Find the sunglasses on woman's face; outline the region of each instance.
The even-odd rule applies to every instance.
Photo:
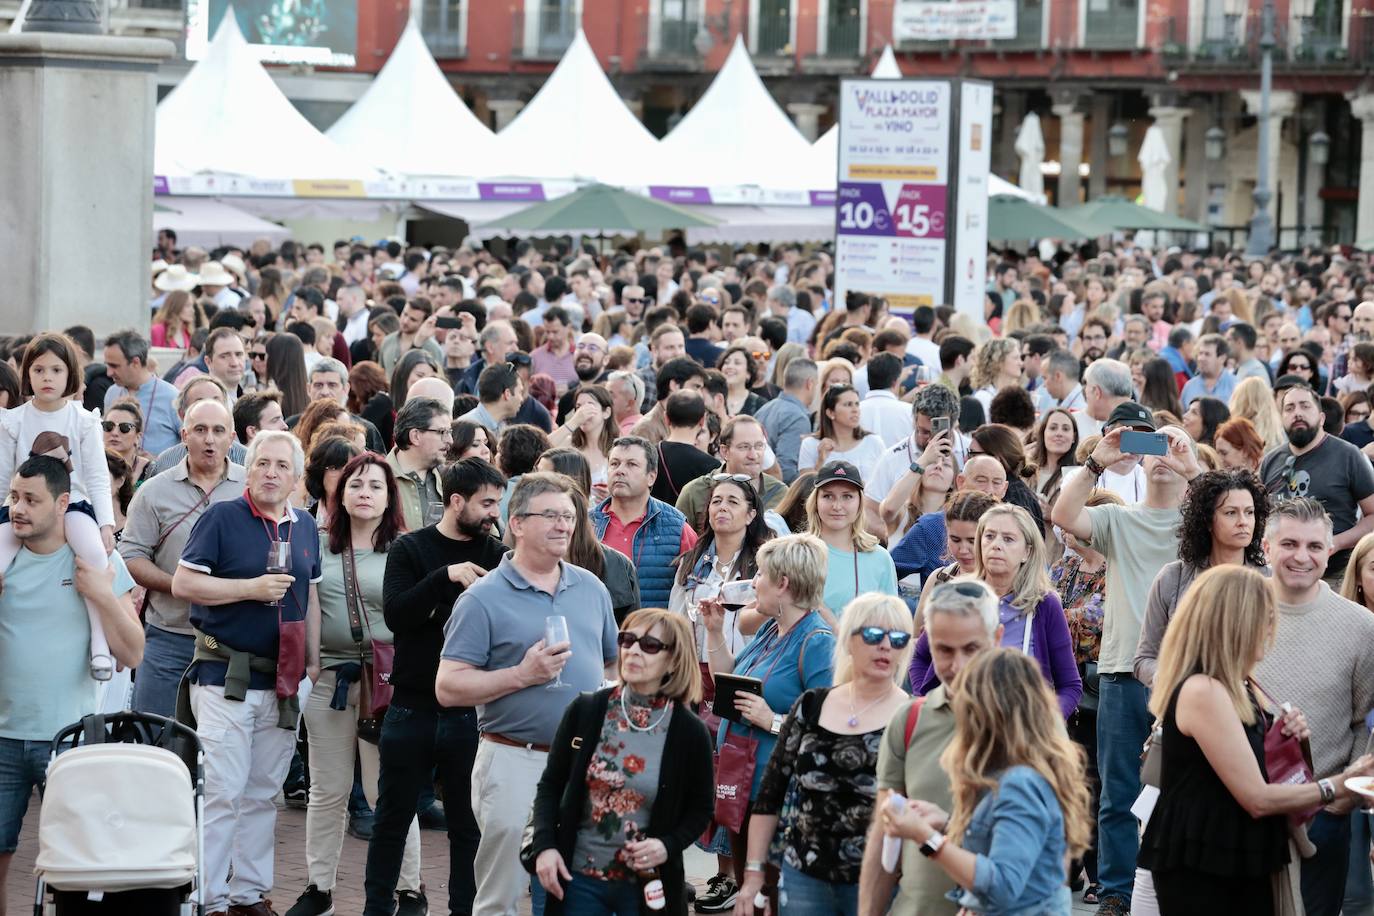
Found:
[[[638,643],[642,651],[648,655],[656,655],[662,650],[671,648],[671,644],[666,643],[650,635],[641,636],[629,631],[623,631],[618,634],[617,643],[620,648],[628,650]]]
[[[129,422],[117,422],[105,420],[100,424],[106,433],[114,431],[116,427],[121,434],[128,434],[136,429],[136,424]]]
[[[854,629],[850,635],[858,635],[867,646],[878,646],[886,636],[893,649],[898,650],[905,648],[911,638],[911,633],[900,630],[889,630],[876,626],[869,626]]]

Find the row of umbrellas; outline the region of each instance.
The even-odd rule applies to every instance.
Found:
[[[630,234],[716,225],[716,220],[690,210],[603,184],[593,184],[550,201],[538,203],[493,222],[505,229],[544,233],[576,235]],[[1162,213],[1117,197],[1105,197],[1077,207],[1063,209],[1040,204],[1008,194],[990,197],[988,213],[989,237],[996,239],[1090,239],[1124,230],[1147,230],[1193,232],[1209,232],[1205,226],[1177,216]]]

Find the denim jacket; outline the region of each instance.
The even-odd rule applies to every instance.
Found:
[[[1071,911],[1070,895],[1065,883],[1065,843],[1063,814],[1053,790],[1047,780],[1031,767],[1015,766],[1001,774],[997,787],[980,798],[962,840],[962,847],[977,855],[973,885],[970,889],[957,888],[949,894],[950,899],[972,911],[997,916],[1068,916]]]

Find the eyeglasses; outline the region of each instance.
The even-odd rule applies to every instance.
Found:
[[[702,302],[712,305],[719,305],[721,301],[719,296],[707,294],[704,294],[699,297]]]
[[[672,644],[664,642],[650,635],[639,636],[630,631],[621,631],[617,637],[617,644],[620,648],[628,650],[638,643],[642,651],[648,655],[655,655],[665,649],[672,649]]]
[[[750,356],[757,361],[763,361],[771,358],[771,351],[767,350],[760,351],[750,351]]]
[[[520,513],[518,517],[524,518],[535,517],[541,518],[547,522],[553,524],[561,522],[568,525],[574,524],[576,520],[576,515],[571,512],[558,512],[551,510],[547,510],[542,512],[528,512]]]
[[[424,432],[434,433],[445,439],[453,439],[453,433],[451,427],[445,427],[440,429],[430,428],[426,428]]]
[[[627,304],[631,303],[640,304],[646,304],[651,302],[652,300],[646,297],[624,297],[623,302]]]
[[[886,636],[892,648],[898,650],[905,648],[911,638],[911,633],[900,630],[889,630],[876,626],[868,626],[853,629],[850,634],[860,636],[866,645],[875,646],[879,645]]]
[[[117,422],[105,420],[100,424],[105,432],[111,432],[117,427],[121,434],[127,434],[137,429],[137,424],[130,422]]]

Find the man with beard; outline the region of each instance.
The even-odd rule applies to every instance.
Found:
[[[1097,318],[1089,318],[1084,323],[1079,333],[1081,362],[1084,368],[1105,356],[1108,340],[1112,332],[1110,325],[1106,322]]]
[[[604,382],[609,374],[603,369],[609,350],[607,342],[600,334],[586,333],[579,338],[575,348],[573,366],[577,379],[560,398],[557,405],[559,422],[566,422],[566,418],[570,418],[574,409],[578,389],[581,384],[598,384]]]
[[[1333,529],[1333,552],[1327,573],[1327,581],[1339,582],[1353,547],[1364,534],[1374,530],[1374,472],[1368,459],[1353,444],[1323,432],[1323,414],[1317,393],[1305,385],[1296,385],[1283,391],[1279,405],[1282,423],[1289,441],[1271,450],[1261,463],[1260,476],[1272,500],[1279,502],[1288,499],[1306,497],[1318,500],[1330,516]]]
[[[595,690],[606,678],[616,678],[617,627],[608,590],[592,573],[565,562],[577,521],[570,480],[560,474],[525,473],[511,496],[508,534],[514,546],[491,573],[462,592],[447,623],[437,678],[430,678],[429,688],[444,707],[478,706],[481,736],[470,783],[473,807],[481,835],[474,862],[478,888],[472,909],[453,907],[452,912],[513,913],[530,880],[520,864],[519,850],[530,807],[566,707],[580,692]],[[567,641],[545,644],[546,617],[565,617]],[[543,913],[544,894],[537,884],[532,889],[532,913]],[[378,908],[376,916],[391,912]]]
[[[1374,341],[1374,302],[1362,302],[1353,309],[1350,321],[1350,331],[1341,343],[1335,358],[1332,378],[1337,379],[1345,377],[1348,373],[1348,359],[1350,350],[1357,343]]]
[[[505,476],[480,458],[466,458],[445,467],[442,473],[443,515],[436,524],[400,536],[388,551],[383,591],[383,613],[394,635],[393,694],[379,746],[378,800],[367,858],[365,916],[392,916],[405,843],[422,790],[431,782],[436,765],[449,802],[446,808],[449,842],[449,912],[471,913],[475,890],[473,864],[480,834],[467,799],[479,740],[476,713],[471,704],[441,707],[436,700],[435,681],[447,622],[458,598],[499,564],[507,549],[491,535],[505,487]]]

